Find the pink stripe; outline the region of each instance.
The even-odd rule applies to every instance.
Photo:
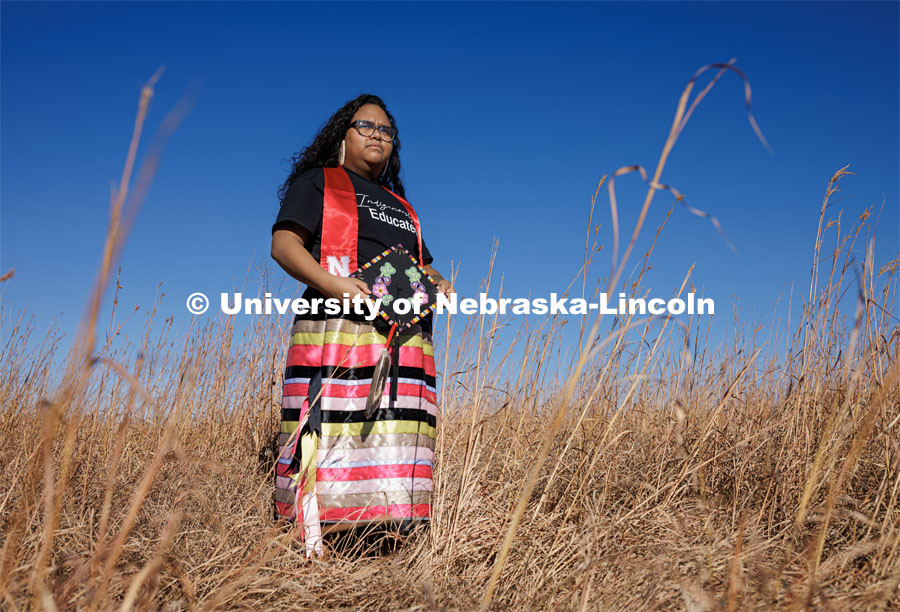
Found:
[[[321,356],[322,348],[314,345],[296,345],[288,348],[286,359],[286,366],[317,366],[321,365]]]
[[[309,392],[309,387],[308,383],[289,383],[283,385],[283,396],[299,396],[306,398]]]
[[[349,398],[364,398],[368,397],[369,385],[349,385],[331,384],[326,386],[322,397]],[[428,390],[424,385],[420,385],[407,383],[400,383],[398,386],[398,396],[404,396],[421,397],[436,404],[436,397],[435,393]],[[389,394],[391,385],[390,382],[386,384],[385,394]]]
[[[369,388],[369,384],[353,385],[327,384],[322,394],[322,398],[363,399],[367,398]],[[301,407],[308,396],[308,385],[290,384],[284,384],[282,395],[282,405],[286,408],[292,408]],[[413,398],[409,401],[421,399],[431,403],[436,403],[436,393],[429,390],[425,386],[401,382],[398,386],[398,399],[402,397]],[[385,394],[390,395],[390,381],[386,385]],[[331,410],[338,410],[341,408],[327,408]]]
[[[431,506],[427,504],[403,504],[387,506],[376,506],[357,508],[332,508],[320,510],[320,520],[339,521],[347,520],[351,521],[384,518],[401,518],[420,517],[427,518],[431,516]]]
[[[433,475],[431,466],[425,465],[416,465],[397,464],[393,465],[356,467],[352,468],[317,468],[317,481],[350,481],[385,478],[413,478],[432,479]]]
[[[330,384],[325,386],[322,397],[349,398],[367,398],[369,385],[350,385]],[[436,394],[430,391],[423,385],[400,383],[398,387],[398,396],[404,396],[421,397],[432,402],[436,402]],[[283,396],[308,396],[308,385],[290,384],[285,384],[283,388]],[[389,393],[390,383],[387,383],[385,393]]]
[[[361,367],[374,365],[384,345],[378,344],[352,346],[337,344],[331,344],[323,346],[298,344],[288,348],[286,366],[313,366],[324,365],[350,367]],[[435,368],[433,356],[426,356],[422,348],[410,346],[400,346],[400,366],[423,367],[429,375],[435,376]]]
[[[410,396],[423,398],[433,403],[436,403],[436,393],[428,390],[426,386],[406,383],[399,383],[397,386],[397,396]],[[389,380],[386,384],[384,393],[389,396],[392,391],[392,384]]]
[[[333,344],[322,347],[322,364],[327,365],[349,367],[361,367],[375,365],[384,345],[376,344],[350,347],[338,344]],[[427,361],[422,348],[410,346],[400,346],[400,366],[421,367],[427,368]],[[433,357],[431,359],[433,368]]]
[[[383,346],[378,344],[359,346],[349,346],[337,344],[333,344],[322,347],[322,365],[349,367],[362,367],[374,365]]]
[[[339,344],[331,344],[322,346],[301,344],[292,346],[288,349],[286,366],[316,366],[323,365],[351,367],[373,366],[383,345],[350,346]]]

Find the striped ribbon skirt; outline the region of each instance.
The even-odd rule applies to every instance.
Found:
[[[363,413],[376,360],[387,339],[385,333],[368,322],[339,318],[308,320],[296,318],[292,326],[284,376],[279,453],[276,475],[275,511],[277,516],[303,523],[308,551],[321,550],[321,529],[334,530],[381,522],[429,520],[431,513],[432,471],[436,432],[435,370],[431,335],[416,324],[399,336],[399,367],[391,370],[380,406],[368,420]]]

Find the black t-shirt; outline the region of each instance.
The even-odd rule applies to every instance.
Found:
[[[360,265],[374,258],[390,247],[401,244],[418,259],[418,244],[415,227],[404,205],[390,193],[378,184],[347,169],[357,197],[358,229],[357,260]],[[286,194],[272,230],[287,228],[292,222],[309,231],[312,237],[312,244],[308,249],[317,262],[320,258],[324,185],[324,172],[322,168],[313,168],[302,173],[294,181]],[[431,263],[433,259],[423,239],[422,246],[423,266]]]

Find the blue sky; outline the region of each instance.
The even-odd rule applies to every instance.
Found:
[[[168,111],[193,86],[199,91],[191,112],[172,137],[123,255],[120,309],[150,308],[160,282],[165,292],[158,319],[172,314],[179,329],[191,322],[183,301],[194,290],[214,295],[242,284],[249,268],[254,283],[257,264],[270,268],[272,285],[291,296],[296,286],[269,258],[270,228],[278,209],[276,190],[288,172],[287,158],[305,146],[334,109],[361,92],[377,93],[387,102],[401,129],[405,186],[439,270],[459,264],[461,293],[472,295],[486,271],[492,240],[500,239],[497,263],[508,296],[542,296],[564,289],[581,264],[590,199],[601,176],[630,163],[654,168],[686,80],[702,65],[735,57],[752,84],[754,113],[775,154],[765,151],[746,120],[741,79],[726,74],[696,112],[670,157],[662,181],[678,188],[692,205],[716,215],[740,254],[733,255],[708,222],[676,208],[659,241],[646,284],[654,295],[669,296],[694,262],[694,283],[718,302],[717,333],[728,333],[732,296],[738,296],[744,320],[769,324],[776,301],[807,286],[819,211],[828,178],[847,163],[856,175],[844,178],[840,195],[846,223],[868,206],[882,207],[876,261],[882,264],[898,253],[898,3],[882,2],[523,3],[41,3],[3,2],[0,52],[0,267],[17,271],[5,289],[4,308],[32,313],[42,327],[60,313],[63,332],[74,331],[99,262],[108,215],[110,184],[120,177],[141,85],[162,64],[167,70],[157,85],[146,132],[150,136]],[[630,234],[644,191],[636,175],[618,180],[622,227]],[[591,278],[607,274],[611,244],[605,188],[597,204],[602,251]],[[640,256],[673,198],[658,193],[636,254]]]

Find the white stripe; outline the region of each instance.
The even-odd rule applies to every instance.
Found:
[[[344,386],[367,386],[371,384],[371,379],[361,379],[351,380],[340,378],[330,378],[328,379],[323,379],[323,384],[339,385]]]
[[[413,433],[388,433],[384,434],[371,434],[364,436],[344,436],[324,437],[319,440],[319,449],[346,449],[412,445],[433,447],[435,443],[433,439],[427,437],[419,438],[419,434]]]
[[[344,398],[322,397],[320,403],[321,410],[336,411],[364,411],[367,401],[367,397],[353,398]],[[417,409],[426,411],[431,416],[437,416],[437,406],[424,398],[412,396],[398,395],[397,399],[393,407],[400,409]],[[383,397],[379,407],[384,409],[391,408],[390,396],[386,393]]]
[[[307,395],[289,395],[282,397],[282,408],[287,409],[301,409],[303,405],[307,398]]]
[[[434,457],[433,451],[424,447],[402,446],[350,449],[319,449],[317,453],[317,466],[323,468],[333,467],[331,464],[355,461],[387,461],[391,459],[420,459],[433,461]]]

